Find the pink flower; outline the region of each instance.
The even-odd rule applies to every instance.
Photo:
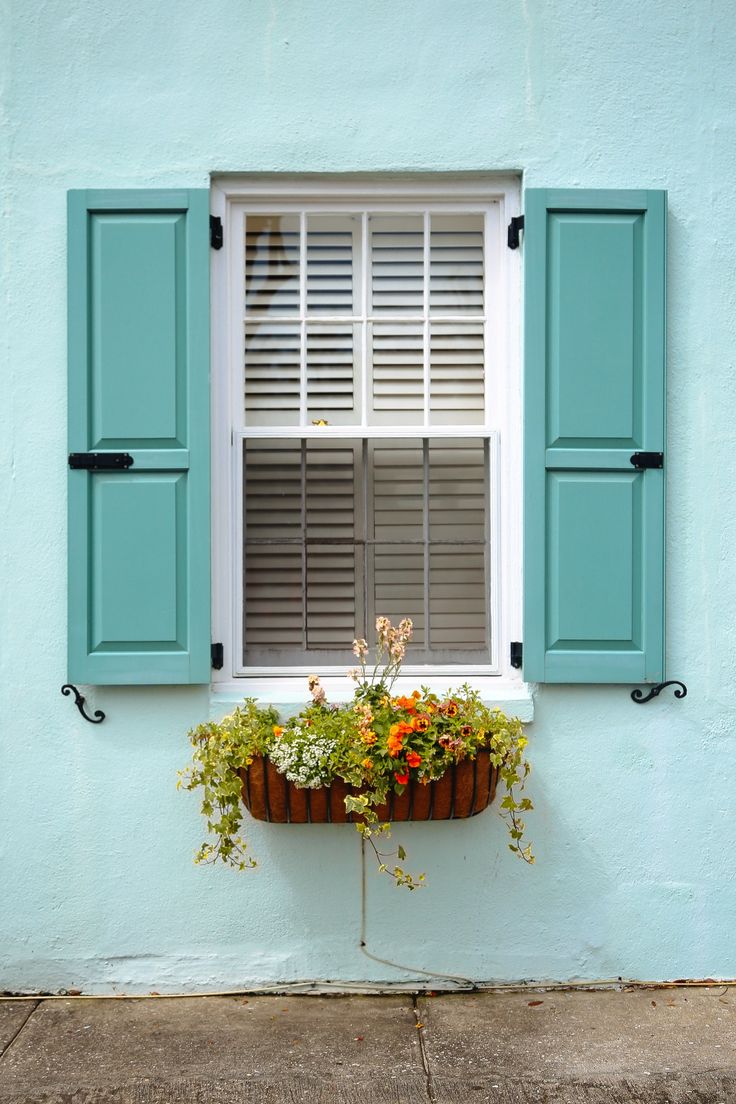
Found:
[[[308,686],[312,696],[314,703],[321,705],[326,703],[326,695],[324,690],[321,686],[319,677],[315,675],[310,675],[308,678]]]

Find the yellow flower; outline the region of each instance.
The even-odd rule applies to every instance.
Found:
[[[377,736],[375,732],[369,730],[363,733],[361,738],[363,742],[369,746],[375,744],[377,740]]]
[[[273,728],[273,732],[274,736],[278,738],[282,736],[284,731],[283,727],[274,724]]]
[[[373,763],[371,759],[367,758],[362,761],[362,766],[367,770],[371,770],[373,767]]]

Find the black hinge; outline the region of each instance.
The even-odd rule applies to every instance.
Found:
[[[636,452],[630,458],[630,463],[639,470],[650,469],[662,469],[664,457],[662,452]]]
[[[73,469],[96,470],[124,470],[130,468],[134,463],[133,457],[127,453],[116,453],[112,452],[104,453],[88,452],[90,453],[70,453],[68,459],[69,467]]]
[[[518,669],[522,668],[523,650],[523,642],[515,641],[510,643],[510,663],[513,668]]]
[[[216,670],[222,670],[224,663],[224,648],[221,642],[211,644],[211,667]]]
[[[221,217],[210,215],[210,243],[212,248],[218,250],[223,247],[223,227]]]
[[[508,248],[513,249],[519,248],[520,242],[520,233],[524,228],[524,215],[521,215],[512,217],[509,223],[507,240]]]

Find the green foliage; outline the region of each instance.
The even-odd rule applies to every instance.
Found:
[[[309,677],[312,702],[296,716],[280,723],[276,710],[249,699],[221,721],[200,725],[189,734],[194,750],[191,765],[179,775],[179,787],[202,790],[201,810],[210,836],[197,852],[195,862],[222,862],[241,870],[256,865],[240,833],[242,818],[240,770],[248,768],[256,756],[268,757],[276,768],[299,788],[327,786],[340,778],[354,789],[345,798],[346,811],[353,814],[364,842],[374,850],[380,871],[392,877],[396,884],[412,890],[423,884],[424,874],[415,876],[389,861],[395,856],[402,863],[407,855],[402,845],[390,853],[379,851],[375,840],[390,838],[390,824],[381,821],[378,811],[392,792],[401,795],[410,779],[424,785],[441,778],[453,763],[474,758],[485,748],[505,790],[499,809],[508,826],[511,850],[528,864],[535,861],[529,844],[525,842],[524,815],[534,807],[523,791],[531,768],[523,755],[527,744],[520,721],[484,704],[478,692],[466,684],[440,698],[425,686],[408,697],[391,694],[411,631],[411,622],[405,621],[395,630],[384,617],[377,620],[379,642],[377,663],[369,676],[366,669],[367,644],[356,640],[353,649],[361,663],[360,671],[351,672],[357,684],[353,697],[348,703],[328,705],[317,677]]]
[[[177,787],[189,790],[202,789],[201,811],[206,820],[207,830],[214,838],[203,843],[195,857],[196,863],[214,863],[219,860],[240,870],[257,865],[247,852],[247,845],[239,834],[242,818],[240,769],[249,767],[255,755],[267,754],[274,727],[278,720],[278,713],[273,707],[259,707],[254,699],[246,699],[242,705],[220,721],[202,724],[188,734],[194,749],[191,765],[179,774]]]

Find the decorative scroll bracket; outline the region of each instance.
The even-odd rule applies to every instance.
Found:
[[[674,691],[675,698],[681,699],[687,696],[687,689],[684,683],[678,680],[669,680],[653,686],[645,696],[643,689],[637,687],[632,691],[631,696],[632,700],[638,704],[644,704],[656,697],[668,686],[674,686],[679,688]]]
[[[89,716],[85,711],[85,698],[73,684],[65,684],[61,689],[61,693],[65,696],[69,696],[72,692],[74,695],[74,702],[83,718],[93,724],[98,724],[104,721],[106,714],[100,710],[95,710],[93,716]]]

